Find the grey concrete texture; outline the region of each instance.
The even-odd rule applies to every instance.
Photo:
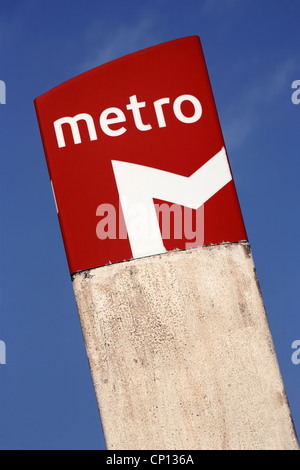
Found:
[[[185,450],[210,449],[214,450],[267,449],[299,450],[298,444],[256,274],[249,243],[240,242],[167,253],[106,266],[74,274],[73,285],[106,442],[107,450]]]

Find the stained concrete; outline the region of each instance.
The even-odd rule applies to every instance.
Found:
[[[74,275],[73,284],[106,441],[107,449],[154,449],[158,450],[225,449],[299,449],[259,287],[249,245],[245,243],[227,244],[175,252],[130,261],[94,269]]]

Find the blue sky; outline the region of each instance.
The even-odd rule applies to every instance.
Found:
[[[105,449],[96,402],[46,165],[33,103],[34,98],[63,82],[95,66],[140,49],[184,36],[200,35],[221,124],[280,366],[297,432],[300,436],[300,366],[292,364],[292,342],[300,338],[299,293],[299,164],[300,107],[291,103],[292,81],[300,79],[299,24],[300,4],[298,0],[187,0],[101,1],[15,0],[0,3],[0,79],[5,81],[7,88],[7,105],[0,105],[1,164],[0,175],[0,206],[1,220],[0,243],[0,339],[6,342],[8,364],[0,366],[0,449]],[[241,354],[247,355],[247,344]]]

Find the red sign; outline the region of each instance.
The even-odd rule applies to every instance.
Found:
[[[149,48],[100,66],[64,83],[36,99],[36,109],[70,269],[71,273],[134,258],[197,246],[239,241],[247,238],[229,165],[200,42],[198,37],[187,37]]]

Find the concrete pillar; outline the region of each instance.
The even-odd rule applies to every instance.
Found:
[[[249,243],[239,242],[197,248],[185,251],[178,251],[129,261],[93,269],[73,275],[73,285],[108,450],[143,449],[189,450],[197,449],[299,449],[258,283]]]

